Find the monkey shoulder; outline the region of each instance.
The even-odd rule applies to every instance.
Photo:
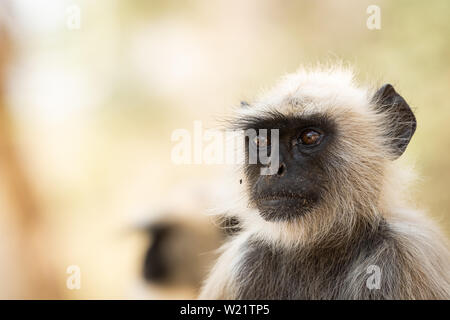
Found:
[[[339,298],[348,299],[448,299],[450,295],[450,268],[449,252],[445,245],[442,236],[430,226],[418,222],[397,220],[399,221],[384,221],[374,234],[364,237],[358,242],[358,246],[354,253],[355,257],[343,285]]]
[[[385,269],[387,281],[391,273],[396,272],[397,276],[394,278],[397,282],[386,283],[391,286],[397,285],[397,290],[395,298],[406,299],[450,299],[450,253],[447,240],[437,227],[427,219],[417,219],[392,221],[387,225],[392,239],[392,248],[385,250],[386,259],[393,252],[395,259],[387,260]]]

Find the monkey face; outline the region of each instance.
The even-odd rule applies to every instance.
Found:
[[[323,191],[327,183],[327,174],[324,166],[327,154],[335,136],[335,127],[333,122],[324,115],[316,115],[305,117],[287,117],[274,112],[269,118],[255,120],[250,127],[256,130],[261,129],[278,129],[279,135],[278,148],[274,148],[274,141],[258,135],[253,139],[248,139],[247,148],[247,155],[251,152],[258,152],[262,149],[272,157],[274,152],[278,152],[278,170],[270,175],[260,175],[262,164],[248,164],[245,171],[247,176],[248,186],[251,202],[258,208],[261,215],[267,221],[291,220],[303,216],[312,210],[321,200]]]
[[[267,154],[270,159],[269,163],[261,161],[245,163],[245,172],[250,204],[258,209],[260,215],[267,221],[288,221],[310,215],[328,214],[337,219],[347,212],[359,212],[358,207],[362,208],[378,201],[386,161],[394,160],[403,153],[415,130],[415,118],[406,102],[390,85],[384,85],[371,100],[345,101],[346,96],[335,93],[333,100],[309,97],[295,99],[291,97],[266,109],[246,107],[245,118],[240,118],[236,123],[238,128],[246,130],[250,129],[258,133],[253,139],[247,136],[246,151],[246,159],[250,160],[252,154]],[[277,159],[275,172],[268,175],[261,174],[261,168],[272,167],[273,159]],[[273,129],[278,129],[278,139],[271,141],[272,134],[261,134],[262,128],[269,132]],[[340,207],[341,212],[336,212],[336,207]],[[319,220],[325,221],[323,215]]]

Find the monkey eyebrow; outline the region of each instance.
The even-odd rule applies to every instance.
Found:
[[[234,130],[262,129],[273,129],[277,128],[284,127],[289,120],[287,116],[276,110],[268,111],[261,112],[260,116],[253,115],[245,118],[241,116],[236,118],[231,121],[231,128]],[[274,124],[280,124],[277,126]]]
[[[253,116],[237,118],[231,122],[231,128],[234,130],[263,129],[287,129],[299,127],[316,126],[327,128],[333,128],[333,123],[327,114],[314,114],[303,116],[287,115],[275,110],[269,111],[262,112],[260,116]]]

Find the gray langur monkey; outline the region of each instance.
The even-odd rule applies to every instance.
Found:
[[[405,150],[416,129],[416,119],[406,101],[388,83],[376,91],[356,84],[351,69],[338,67],[303,70],[286,77],[273,89],[253,103],[240,107],[232,126],[237,129],[279,129],[278,154],[279,170],[273,175],[260,175],[261,164],[244,164],[243,170],[248,206],[239,217],[242,231],[223,246],[222,252],[204,285],[199,298],[204,299],[450,299],[450,257],[445,238],[434,224],[420,212],[408,206],[404,190],[411,174],[395,161]],[[266,148],[270,154],[271,140],[257,138],[247,140],[245,149],[247,154],[251,148]]]

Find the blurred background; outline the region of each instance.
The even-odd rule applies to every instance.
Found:
[[[450,152],[450,103],[450,2],[445,0],[360,1],[192,0],[188,1],[100,0],[0,0],[0,298],[108,299],[113,298],[193,298],[217,248],[227,236],[221,224],[210,217],[208,207],[228,192],[222,178],[228,168],[217,165],[176,165],[171,161],[172,131],[181,128],[192,130],[194,120],[202,120],[204,127],[213,127],[242,100],[248,100],[283,74],[319,61],[338,60],[354,65],[360,80],[374,79],[376,83],[391,82],[415,110],[419,127],[404,160],[415,165],[420,178],[414,187],[415,203],[429,212],[450,235]],[[368,5],[378,5],[381,10],[381,30],[371,30],[366,27]],[[74,270],[79,270],[79,285],[71,286]]]

